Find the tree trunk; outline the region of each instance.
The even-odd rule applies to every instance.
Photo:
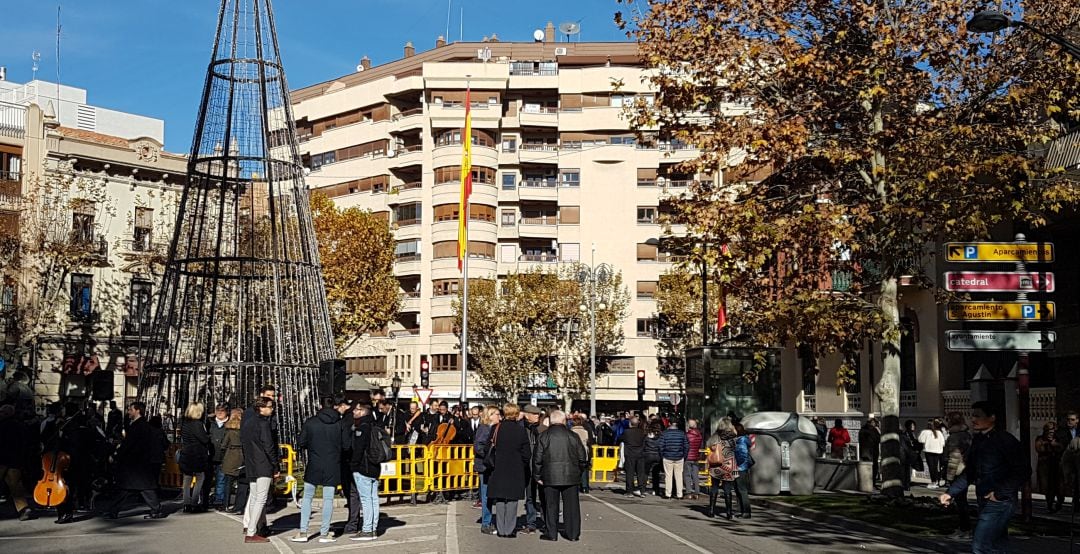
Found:
[[[886,325],[881,341],[882,373],[873,391],[879,403],[882,424],[881,435],[881,465],[882,493],[891,497],[898,497],[903,495],[902,477],[906,467],[903,458],[900,440],[899,399],[900,375],[900,327],[898,303],[897,278],[891,277],[881,282],[881,294],[878,302]]]

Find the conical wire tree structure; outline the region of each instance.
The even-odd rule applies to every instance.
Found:
[[[151,412],[179,419],[188,403],[199,401],[210,407],[219,401],[245,407],[263,384],[275,384],[280,399],[275,411],[281,440],[295,437],[303,419],[316,412],[318,362],[334,357],[333,341],[307,189],[304,182],[293,117],[269,0],[222,0],[212,58],[208,69],[188,167],[188,177],[181,199],[153,328],[151,345],[139,393]]]

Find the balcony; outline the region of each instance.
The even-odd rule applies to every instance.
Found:
[[[547,106],[525,105],[518,113],[518,118],[521,126],[534,127],[558,127],[558,108],[555,106]]]
[[[422,128],[423,122],[423,107],[417,107],[405,110],[392,116],[391,123],[390,132],[401,132],[418,128]]]
[[[18,139],[25,139],[26,129],[27,111],[25,106],[4,102],[0,102],[0,136]]]
[[[421,164],[423,160],[423,146],[420,144],[416,145],[399,145],[394,147],[394,153],[389,164],[389,168],[398,169]]]
[[[122,336],[148,337],[151,335],[151,329],[152,325],[148,313],[140,316],[125,318],[122,323]]]
[[[389,331],[389,336],[392,338],[402,337],[417,336],[421,333],[419,328],[411,328],[409,329],[403,329],[393,330]]]
[[[552,251],[553,252],[537,253],[531,253],[523,254],[518,257],[518,262],[543,263],[557,263],[560,261],[558,255]]]
[[[544,163],[557,164],[559,146],[553,143],[521,143],[518,148],[518,161],[521,163]]]
[[[831,291],[836,292],[847,292],[851,289],[853,278],[853,274],[851,271],[841,270],[835,270],[831,272]]]
[[[21,203],[22,199],[21,182],[21,173],[17,172],[0,171],[0,205],[16,206]]]
[[[543,178],[527,178],[519,182],[518,196],[520,200],[556,201],[558,197],[558,190],[556,178],[552,176]]]
[[[84,256],[91,262],[102,262],[107,263],[109,252],[109,246],[104,235],[100,234],[95,234],[82,229],[71,230],[68,243],[70,247],[80,250],[77,253]]]

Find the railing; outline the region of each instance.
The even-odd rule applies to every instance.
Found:
[[[0,202],[17,202],[22,199],[21,180],[21,173],[15,172],[0,171]]]
[[[87,247],[87,253],[95,256],[108,257],[108,244],[104,236],[99,234],[87,233],[77,230],[71,232],[69,239],[72,245]]]
[[[1062,167],[1066,169],[1073,169],[1080,165],[1080,130],[1075,130],[1051,142],[1045,165],[1049,168],[1053,168]]]
[[[418,189],[422,188],[422,182],[410,182],[395,186],[391,189],[394,193],[409,190]]]
[[[518,260],[521,261],[531,262],[552,263],[560,261],[558,255],[554,253],[548,254],[523,254],[519,256]]]
[[[167,248],[165,243],[153,241],[151,235],[147,235],[140,238],[127,239],[122,242],[122,247],[129,252],[147,252],[145,253],[159,252]]]
[[[549,179],[525,179],[520,182],[520,187],[535,188],[557,188],[557,181],[553,178]]]
[[[423,144],[416,144],[414,145],[396,145],[395,150],[398,154],[419,152],[423,150]]]
[[[406,298],[419,298],[421,295],[420,291],[407,291],[402,294]]]
[[[553,216],[529,217],[522,217],[519,222],[524,225],[542,225],[553,226],[557,225],[557,216],[551,215]]]
[[[423,114],[423,107],[416,107],[418,108],[413,108],[402,111],[392,117],[392,121],[397,121],[401,119],[415,115]]]
[[[654,218],[638,218],[637,221],[638,224],[654,224],[658,223],[658,222],[657,218],[653,217]]]
[[[464,109],[464,101],[445,101],[433,104],[436,106],[442,106],[443,108],[458,109]],[[472,101],[470,104],[471,109],[488,109],[492,105],[487,102],[477,101]],[[500,104],[495,104],[495,106],[501,106]]]
[[[25,138],[26,130],[26,107],[21,105],[13,104],[6,102],[0,102],[0,136],[20,139]]]
[[[559,110],[557,106],[534,106],[536,107],[523,106],[519,113],[519,114],[557,114]]]
[[[126,336],[138,336],[147,337],[151,335],[151,323],[148,317],[144,316],[136,318],[125,318],[122,323],[122,334]]]
[[[835,292],[846,292],[850,290],[852,284],[853,274],[851,271],[841,270],[835,270],[831,272],[831,290]]]
[[[408,226],[418,225],[422,222],[420,218],[414,218],[412,219],[403,219],[395,221],[394,223],[398,228]]]
[[[966,420],[969,415],[971,403],[970,396],[970,390],[947,390],[941,392],[943,403],[944,413],[958,412],[962,414]]]
[[[408,254],[399,254],[395,256],[395,262],[404,262],[421,261],[421,253],[410,253]]]
[[[858,412],[862,411],[862,397],[861,393],[847,393],[846,398],[846,412]]]
[[[403,336],[415,336],[420,334],[420,328],[413,328],[411,329],[397,330],[393,330],[389,332],[390,337]]]
[[[557,144],[537,143],[523,143],[519,145],[519,150],[524,151],[556,151],[560,148]]]
[[[1032,388],[1029,390],[1031,421],[1056,421],[1056,388],[1052,387],[1046,388]]]
[[[917,400],[917,391],[900,391],[900,408],[917,408],[918,403]]]
[[[637,184],[638,187],[653,187],[657,185],[657,179],[638,179]]]
[[[532,67],[532,68],[520,66],[515,67],[512,63],[508,75],[515,76],[554,76],[558,75],[558,68],[540,68]]]
[[[680,179],[674,180],[670,179],[666,179],[662,182],[662,186],[669,188],[685,188],[690,186],[694,181],[693,179]]]
[[[687,261],[690,257],[687,255],[676,255],[663,253],[659,253],[655,261],[665,263],[681,263]]]
[[[816,413],[816,395],[808,395],[804,393],[802,397],[802,409],[799,411],[802,413]]]

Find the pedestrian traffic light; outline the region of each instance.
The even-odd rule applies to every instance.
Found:
[[[637,370],[637,389],[638,401],[640,402],[644,401],[645,389],[645,370]]]
[[[421,388],[429,388],[429,378],[430,366],[427,355],[421,354],[420,357],[420,378]]]

